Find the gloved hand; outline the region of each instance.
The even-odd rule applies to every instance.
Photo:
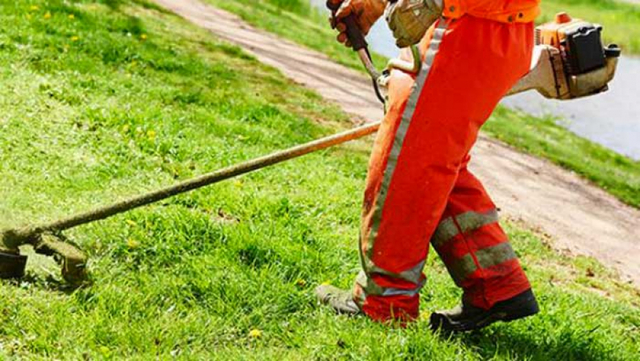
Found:
[[[396,43],[399,48],[407,47],[416,44],[422,39],[429,27],[441,17],[443,9],[443,0],[398,0],[390,2],[386,10],[386,20],[396,39]]]
[[[351,45],[348,41],[345,24],[340,20],[350,15],[354,15],[357,24],[361,32],[365,35],[369,32],[374,23],[381,17],[387,4],[387,0],[327,0],[327,4],[330,9],[339,5],[339,9],[335,13],[331,20],[332,28],[337,29],[340,33],[337,38],[339,42],[343,43],[347,46]]]

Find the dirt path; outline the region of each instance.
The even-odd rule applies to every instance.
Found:
[[[624,278],[640,286],[640,211],[625,205],[604,191],[594,186],[572,173],[541,159],[523,154],[499,142],[482,136],[474,151],[473,170],[484,182],[505,216],[524,220],[528,224],[534,225],[552,237],[558,247],[579,254],[593,256],[605,264],[618,270]],[[197,0],[154,0],[159,4],[171,10],[196,24],[212,31],[217,37],[241,46],[264,63],[279,69],[293,80],[315,90],[327,99],[339,103],[345,111],[364,119],[377,120],[382,116],[379,104],[372,93],[368,79],[356,72],[334,63],[325,56],[251,27],[236,16],[204,4]]]

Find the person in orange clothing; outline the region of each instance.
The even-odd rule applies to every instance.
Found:
[[[448,331],[467,331],[481,328],[497,321],[509,321],[536,314],[539,309],[529,282],[505,233],[498,223],[497,209],[480,182],[468,169],[469,155],[481,128],[503,96],[529,69],[533,47],[533,21],[538,14],[538,0],[400,0],[389,4],[383,0],[328,0],[342,5],[335,15],[339,41],[346,42],[345,26],[339,22],[346,16],[354,15],[361,30],[366,33],[387,7],[387,18],[400,47],[415,44],[416,25],[425,27],[420,31],[423,68],[415,77],[394,69],[389,84],[389,108],[376,139],[368,170],[361,225],[360,250],[362,269],[351,292],[326,285],[318,287],[316,293],[321,302],[329,304],[339,313],[362,313],[377,321],[399,320],[403,322],[414,320],[419,315],[419,292],[426,279],[423,271],[430,243],[442,259],[455,283],[463,289],[462,304],[453,310],[434,312],[430,318],[432,328]],[[394,12],[393,6],[405,5],[415,16],[399,23],[406,14]],[[433,18],[434,24],[422,24],[416,20],[429,22]],[[419,14],[426,9],[432,13]]]

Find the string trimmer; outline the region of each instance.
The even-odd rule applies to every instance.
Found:
[[[81,285],[87,278],[86,265],[87,257],[81,249],[64,238],[62,231],[101,220],[184,193],[316,151],[337,145],[375,133],[382,122],[376,122],[334,135],[274,153],[182,182],[175,185],[125,200],[117,203],[49,223],[5,230],[0,233],[0,278],[18,278],[23,276],[27,257],[20,254],[19,246],[31,244],[37,253],[52,256],[62,263],[62,276],[72,285]],[[554,22],[539,26],[536,30],[536,44],[531,70],[508,94],[513,94],[532,89],[536,90],[546,97],[558,99],[572,99],[606,91],[614,76],[620,51],[616,44],[603,48],[601,40],[601,26],[578,20],[573,20],[565,14],[559,14]],[[372,79],[376,93],[384,104],[385,98],[380,90],[388,84],[392,70],[416,74],[420,70],[422,62],[417,46],[411,49],[413,60],[409,62],[398,59],[391,60],[384,72],[378,72],[373,64],[364,38],[355,25],[354,19],[348,17],[345,22],[350,43],[359,56]]]

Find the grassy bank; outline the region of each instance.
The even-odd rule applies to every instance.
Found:
[[[503,107],[499,107],[484,127],[484,132],[520,150],[549,160],[586,178],[624,202],[640,209],[640,162],[621,155],[603,146],[576,135],[558,124],[558,120],[550,117],[546,118],[539,118]]]
[[[541,119],[500,107],[492,117],[485,129],[489,134],[523,151],[544,157],[585,177],[617,197],[624,202],[635,207],[640,207],[640,163],[578,136],[558,125],[555,121],[548,119]],[[269,0],[250,1],[244,0],[205,0],[214,5],[238,14],[244,19],[254,25],[324,53],[339,63],[361,70],[362,66],[355,56],[334,40],[335,35],[328,26],[325,18],[321,15],[304,0],[289,1]],[[608,1],[599,2],[588,0],[555,0],[544,2],[544,14],[540,20],[548,21],[561,8],[576,16],[605,24],[607,36],[631,50],[637,48],[640,34],[640,13],[640,6]],[[381,65],[385,63],[384,58],[377,58],[377,64]]]
[[[363,142],[321,153],[199,191],[68,233],[91,254],[92,287],[72,292],[59,281],[56,268],[43,258],[31,257],[27,277],[20,282],[0,281],[0,358],[5,359],[298,359],[536,359],[627,360],[640,353],[640,295],[593,261],[556,255],[544,241],[520,224],[508,223],[508,230],[539,295],[544,315],[513,324],[493,326],[486,331],[447,339],[429,333],[425,319],[405,330],[387,328],[364,319],[339,317],[316,305],[311,290],[322,281],[348,287],[359,264],[355,250],[360,203],[369,145]],[[349,125],[345,115],[310,92],[290,82],[237,49],[216,41],[210,34],[147,4],[81,1],[35,0],[14,2],[0,6],[0,80],[0,228],[57,217],[172,182],[327,134]],[[423,291],[422,312],[453,305],[460,296],[436,257],[430,257],[428,283]]]

